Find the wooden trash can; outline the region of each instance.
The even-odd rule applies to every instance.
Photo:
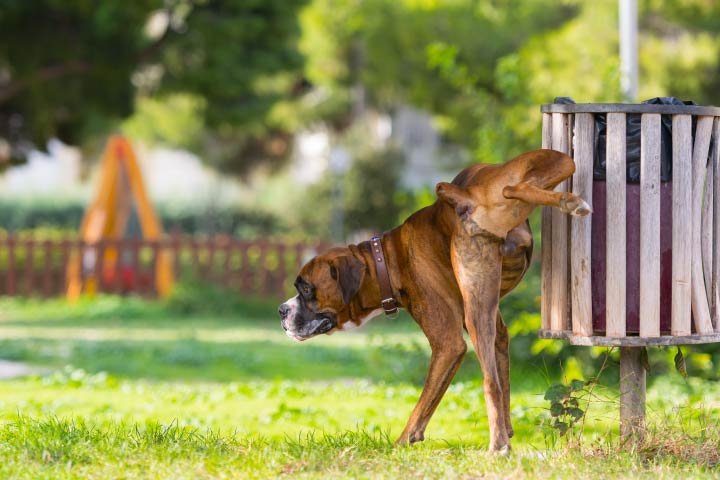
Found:
[[[544,208],[542,214],[542,326],[539,337],[564,339],[574,345],[621,346],[621,397],[630,390],[642,390],[642,398],[621,398],[621,432],[630,433],[640,427],[644,404],[645,375],[640,363],[639,347],[720,342],[720,107],[634,104],[548,104],[542,106],[542,146],[567,153],[575,159],[576,171],[572,178],[558,186],[557,191],[572,191],[588,201],[597,213],[586,217],[568,217],[556,209]],[[641,115],[640,185],[626,185],[626,115]],[[593,180],[593,169],[596,147],[595,117],[603,113],[607,119],[606,176],[603,186]],[[672,117],[672,182],[661,183],[661,118],[664,114]],[[638,405],[624,405],[631,410],[623,415],[623,405],[628,402],[642,403],[642,413]],[[628,381],[624,373],[633,377],[636,383],[623,385]],[[602,203],[592,198],[594,191]]]

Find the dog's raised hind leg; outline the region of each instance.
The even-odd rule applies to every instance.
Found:
[[[580,197],[570,192],[557,192],[543,189],[526,182],[522,182],[516,185],[506,186],[503,190],[503,197],[510,199],[517,199],[531,204],[548,206],[557,208],[564,213],[576,216],[585,216],[592,213],[592,209],[588,203]]]

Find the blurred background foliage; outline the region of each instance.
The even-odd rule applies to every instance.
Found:
[[[617,1],[579,0],[142,0],[131,2],[119,0],[27,0],[0,4],[0,169],[23,162],[31,148],[42,148],[51,137],[83,148],[85,162],[95,160],[109,132],[121,131],[147,145],[189,149],[220,174],[242,180],[247,199],[231,207],[214,205],[212,211],[180,205],[161,206],[160,214],[167,229],[195,233],[231,233],[246,238],[271,236],[305,240],[330,238],[334,211],[341,202],[343,235],[392,228],[415,210],[434,201],[433,185],[411,188],[401,182],[407,159],[396,144],[378,146],[370,142],[362,120],[369,111],[390,115],[407,105],[430,114],[444,144],[464,152],[447,171],[448,180],[463,166],[476,162],[500,162],[540,145],[540,105],[566,95],[580,102],[619,102]],[[640,98],[670,95],[704,104],[720,104],[720,3],[706,0],[640,0]],[[582,376],[577,358],[590,369],[600,360],[600,349],[574,349],[559,342],[538,341],[538,269],[536,264],[524,283],[502,305],[510,322],[516,359],[545,354],[561,359],[567,368]],[[347,149],[354,160],[345,174],[327,172],[312,185],[301,185],[289,165],[296,135],[309,127],[324,128],[335,143]],[[27,203],[5,198],[0,205],[0,227],[13,230],[40,228],[74,229],[84,209],[78,201],[52,198]],[[720,353],[713,347],[697,347],[689,369],[714,377]],[[202,295],[187,295],[177,308],[192,311]]]
[[[119,130],[149,145],[163,145],[195,151],[210,167],[253,184],[243,209],[272,216],[280,234],[298,237],[326,236],[332,210],[317,203],[328,199],[337,180],[328,174],[310,189],[298,186],[286,167],[293,150],[293,136],[312,125],[327,128],[334,143],[347,146],[358,163],[348,174],[344,232],[368,228],[383,229],[402,221],[405,215],[432,200],[424,188],[417,192],[399,187],[401,151],[366,146],[352,139],[354,126],[366,111],[390,114],[407,105],[429,113],[444,142],[466,152],[452,170],[476,161],[499,162],[539,145],[539,105],[562,95],[581,101],[619,101],[617,2],[582,0],[289,0],[145,0],[131,3],[110,0],[98,5],[87,0],[6,2],[0,8],[0,162],[5,167],[22,160],[32,146],[41,148],[52,137],[84,148],[86,160],[95,159],[108,133]],[[669,94],[704,104],[720,104],[720,18],[718,4],[702,0],[640,0],[640,99]],[[381,181],[371,166],[372,159],[386,165]]]

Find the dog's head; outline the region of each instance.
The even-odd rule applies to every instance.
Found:
[[[280,305],[279,310],[282,326],[288,336],[296,340],[301,341],[320,334],[329,333],[342,328],[345,323],[350,320],[350,304],[352,299],[359,290],[366,271],[366,264],[354,256],[348,248],[333,248],[327,252],[310,260],[301,270],[295,281],[296,295]]]

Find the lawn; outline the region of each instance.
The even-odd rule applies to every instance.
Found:
[[[535,361],[515,361],[512,367],[513,454],[506,458],[486,454],[488,438],[479,367],[471,351],[426,431],[426,442],[396,449],[392,446],[419,395],[429,355],[424,338],[408,316],[392,320],[379,318],[357,333],[342,333],[297,344],[284,336],[271,304],[255,301],[231,314],[177,314],[153,303],[107,297],[90,304],[70,306],[61,301],[41,302],[0,301],[0,359],[22,362],[33,368],[33,375],[0,381],[0,478],[335,478],[531,478],[596,477],[657,478],[718,477],[720,387],[714,382],[692,378],[686,381],[676,374],[651,375],[648,399],[650,426],[647,444],[639,448],[620,445],[617,435],[617,398],[612,367],[594,390],[587,416],[564,438],[548,425],[549,403],[542,397],[551,383],[570,380],[567,370],[538,355]]]

